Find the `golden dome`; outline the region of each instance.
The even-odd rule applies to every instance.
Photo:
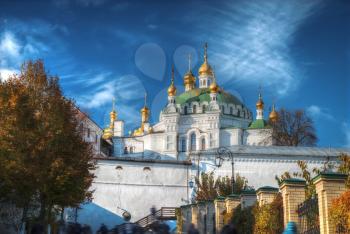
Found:
[[[113,136],[113,132],[111,128],[109,127],[105,129],[104,128],[102,138],[106,140],[111,139]]]
[[[194,75],[193,75],[191,71],[189,71],[185,74],[184,78],[184,82],[185,86],[187,84],[194,84],[196,79]]]
[[[168,96],[176,96],[176,88],[174,84],[171,84],[168,89]]]
[[[174,66],[172,66],[172,71],[171,84],[168,89],[168,96],[176,96],[176,88],[174,84]]]
[[[208,62],[207,55],[207,43],[205,43],[204,50],[204,62],[200,67],[198,71],[199,75],[206,75],[211,76],[213,75],[213,71],[211,67]]]
[[[264,102],[263,102],[261,94],[259,94],[259,99],[256,104],[256,108],[260,110],[262,110],[264,107]]]
[[[273,105],[272,108],[272,110],[269,115],[269,118],[271,122],[276,122],[278,119],[278,114],[276,110],[275,109],[275,105]]]
[[[115,110],[112,110],[110,113],[110,117],[111,123],[115,121],[117,117],[117,114]]]
[[[148,112],[149,112],[149,108],[146,106],[144,106],[140,111],[141,113]]]
[[[205,75],[212,76],[213,74],[212,68],[211,67],[206,60],[200,67],[198,71],[199,75]]]
[[[210,84],[210,87],[209,88],[211,93],[218,93],[219,90],[219,86],[217,84],[215,80]]]

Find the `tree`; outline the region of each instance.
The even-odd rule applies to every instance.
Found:
[[[218,193],[217,191],[213,172],[208,173],[202,172],[200,176],[195,178],[196,188],[196,201],[202,201],[215,199],[218,195]]]
[[[231,179],[227,176],[223,177],[219,177],[215,180],[213,172],[206,173],[202,172],[199,178],[197,176],[195,179],[197,189],[196,194],[196,200],[198,201],[215,199],[218,196],[229,196],[232,192],[232,186]],[[246,178],[236,174],[235,185],[234,193],[239,194],[243,190],[248,188],[248,182]]]
[[[28,208],[34,205],[33,209],[37,211],[33,215],[38,222],[45,226],[54,219],[54,214],[63,207],[71,206],[75,207],[85,200],[92,198],[92,192],[88,190],[94,177],[91,172],[95,167],[91,145],[85,142],[78,127],[80,123],[76,117],[78,113],[73,101],[64,97],[60,89],[58,77],[52,77],[46,73],[43,62],[39,60],[35,62],[29,61],[23,65],[20,74],[0,83],[0,182],[0,197],[2,201],[10,202],[25,210],[24,217],[26,217]]]
[[[343,232],[341,233],[349,233],[350,229],[350,190],[349,190],[345,192],[341,195],[341,196],[333,200],[332,203],[330,211],[330,219],[333,225],[337,228],[341,228]]]
[[[349,189],[350,185],[350,156],[344,153],[339,156],[340,164],[338,168],[339,173],[340,172],[348,175],[348,178],[346,184]]]
[[[285,109],[281,109],[278,113],[278,119],[274,122],[270,122],[273,130],[272,133],[272,139],[275,144],[281,146],[314,146],[317,141],[317,137],[313,123],[312,119],[306,115],[305,111],[301,110],[289,111]]]
[[[264,204],[260,206],[256,205],[253,210],[254,219],[255,219],[254,229],[254,233],[260,234],[267,233],[275,234],[282,233],[283,231],[283,200],[281,194],[279,193],[275,198],[271,204]]]

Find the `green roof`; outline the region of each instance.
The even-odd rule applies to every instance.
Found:
[[[258,119],[254,121],[249,125],[249,129],[260,129],[269,128],[271,127],[266,120],[260,119]]]
[[[257,191],[257,192],[264,191],[273,191],[278,192],[279,189],[275,187],[269,186],[262,186],[264,187],[260,187]]]
[[[306,181],[304,179],[294,178],[286,178],[288,179],[284,179],[281,183],[281,187],[284,184],[295,184],[306,185]]]
[[[181,105],[186,103],[197,102],[201,103],[202,102],[210,102],[210,92],[209,88],[196,88],[191,90],[183,93],[176,97],[176,103]],[[236,97],[224,91],[220,90],[217,96],[217,101],[220,103],[228,103],[238,105],[243,105],[243,103]]]
[[[339,180],[346,180],[348,177],[348,175],[336,172],[323,172],[319,174],[312,179],[313,183],[314,182],[319,179],[322,178],[322,179]]]

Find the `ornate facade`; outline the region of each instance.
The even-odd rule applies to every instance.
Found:
[[[243,145],[272,145],[271,134],[271,129],[264,117],[264,103],[260,93],[256,106],[256,120],[253,120],[253,114],[240,99],[220,87],[216,78],[213,70],[208,61],[207,46],[205,46],[204,61],[198,71],[198,87],[196,83],[197,79],[193,73],[190,66],[183,79],[185,91],[177,96],[177,90],[174,84],[174,70],[172,70],[171,82],[168,91],[168,102],[159,115],[159,122],[151,126],[149,122],[150,111],[145,100],[145,106],[141,109],[141,122],[140,127],[134,130],[132,134],[127,136],[123,134],[124,121],[116,119],[116,112],[114,106],[111,114],[111,122],[109,127],[104,130],[103,138],[113,143],[114,149],[113,156],[120,157],[129,156],[131,153],[134,157],[140,155],[147,158],[157,158],[183,160],[187,159],[190,152],[217,148],[222,146]],[[278,118],[277,113],[274,108],[270,115],[272,122]]]

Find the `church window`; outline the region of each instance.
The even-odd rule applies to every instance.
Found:
[[[172,145],[173,147],[172,136],[167,136],[166,139],[166,148],[167,150],[171,150],[173,148]]]
[[[230,107],[230,113],[232,116],[233,112],[233,107]]]
[[[193,105],[193,113],[196,113],[196,105]]]
[[[87,137],[90,138],[90,128],[88,128],[87,131]]]
[[[191,141],[191,148],[190,146],[191,151],[195,151],[196,149],[196,134],[194,133],[192,133],[190,137]]]
[[[124,147],[124,154],[128,154],[128,148],[126,147]]]
[[[225,110],[225,107],[223,106],[221,106],[222,113],[224,114]]]
[[[201,150],[205,150],[206,148],[206,143],[205,138],[202,138],[201,143]]]
[[[205,113],[207,108],[206,105],[203,105],[202,110],[203,108],[203,113]]]
[[[206,80],[203,80],[203,86],[206,86]]]
[[[210,140],[209,138],[210,143],[210,147],[214,147],[215,145],[215,138],[214,134],[210,133],[209,136]]]
[[[134,153],[134,148],[132,147],[131,146],[129,152],[130,150],[130,154]]]
[[[180,152],[186,152],[186,138],[182,138],[180,142]]]
[[[184,109],[184,113],[186,116],[188,111],[187,110],[187,106],[185,106]]]
[[[237,116],[240,117],[240,110],[237,111]]]

